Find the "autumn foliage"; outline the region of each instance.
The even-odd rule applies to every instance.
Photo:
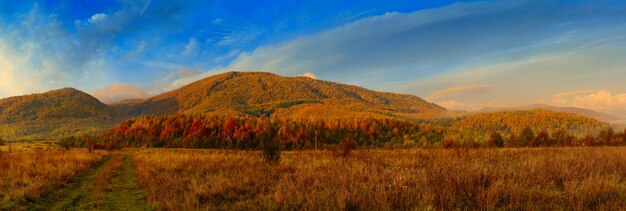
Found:
[[[93,140],[93,144],[105,149],[113,149],[122,147],[207,148],[236,149],[262,149],[265,143],[277,142],[283,150],[320,149],[345,145],[349,148],[364,147],[408,148],[417,147],[426,148],[435,147],[454,148],[463,147],[467,148],[484,147],[539,147],[562,146],[613,146],[626,144],[622,134],[605,125],[599,124],[590,129],[584,129],[585,133],[576,133],[573,127],[553,129],[540,128],[530,123],[519,129],[509,130],[484,129],[481,124],[470,127],[460,127],[456,123],[450,127],[393,119],[361,118],[319,120],[307,119],[291,119],[244,117],[229,117],[206,115],[186,115],[180,114],[165,116],[143,116],[125,121],[100,136],[65,139],[75,146],[84,147],[86,140]],[[520,126],[506,125],[507,128],[515,128]]]

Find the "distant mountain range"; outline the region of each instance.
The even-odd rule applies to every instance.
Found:
[[[586,117],[606,122],[620,122],[625,120],[625,118],[613,115],[582,108],[572,107],[561,107],[553,106],[542,104],[534,104],[532,105],[523,106],[517,107],[511,107],[493,108],[489,107],[481,109],[479,113],[488,113],[502,111],[513,111],[518,110],[522,111],[527,110],[540,109],[557,112],[562,112],[575,114]]]
[[[92,134],[104,131],[123,120],[142,115],[195,114],[204,114],[226,116],[269,116],[281,118],[302,119],[378,118],[394,118],[406,120],[419,120],[443,117],[460,128],[471,126],[475,128],[502,127],[501,122],[505,116],[509,122],[506,127],[514,129],[520,125],[533,124],[533,119],[550,120],[545,126],[554,128],[558,124],[580,126],[589,125],[595,127],[602,124],[587,118],[610,122],[624,119],[616,116],[579,108],[540,105],[512,108],[485,108],[478,114],[449,112],[444,108],[413,95],[378,92],[356,86],[302,77],[283,77],[275,74],[262,72],[228,72],[200,80],[175,90],[146,99],[128,100],[112,105],[104,104],[88,94],[72,88],[67,88],[43,93],[0,99],[0,136],[6,140],[27,139],[55,139],[73,135]],[[507,113],[503,111],[542,109],[529,113]],[[494,116],[482,114],[495,112]],[[566,116],[561,112],[572,113]],[[517,121],[525,124],[512,124]]]
[[[230,72],[206,78],[175,90],[143,100],[129,100],[113,105],[105,105],[90,95],[75,89],[69,88],[37,94],[0,99],[0,135],[8,140],[58,138],[70,135],[77,135],[102,131],[121,120],[141,115],[161,115],[178,113],[189,114],[204,114],[248,116],[272,116],[284,118],[350,118],[359,117],[417,119],[447,112],[444,108],[413,95],[400,94],[372,91],[360,87],[302,77],[285,77],[263,72]]]

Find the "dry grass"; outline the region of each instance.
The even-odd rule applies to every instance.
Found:
[[[435,209],[439,210],[460,209],[571,209],[576,210],[593,209],[616,210],[626,208],[626,147],[606,148],[556,148],[534,149],[412,150],[386,150],[356,151],[349,158],[340,158],[325,152],[283,152],[281,163],[273,165],[265,163],[258,152],[206,150],[144,150],[137,152],[134,161],[137,167],[140,183],[146,191],[148,200],[166,210],[215,209],[297,209],[348,210],[355,209],[378,210],[407,209]]]
[[[4,151],[0,151],[0,210],[19,207],[42,196],[53,187],[61,185],[69,181],[82,172],[88,169],[103,159],[105,155],[101,153],[88,154],[86,150],[64,150],[52,148],[43,149],[43,148],[19,147],[11,153]]]

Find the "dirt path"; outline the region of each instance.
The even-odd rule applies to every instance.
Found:
[[[147,205],[143,191],[138,185],[137,175],[134,167],[128,154],[119,153],[115,153],[102,164],[87,172],[78,178],[72,183],[60,189],[53,191],[41,200],[30,205],[29,210],[154,210],[154,207]]]

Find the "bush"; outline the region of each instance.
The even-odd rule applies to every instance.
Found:
[[[502,148],[504,145],[504,141],[500,133],[496,132],[493,132],[487,142],[487,146],[492,148],[495,147]]]
[[[343,157],[348,157],[350,154],[352,150],[356,149],[356,143],[353,138],[347,137],[343,138],[340,145],[340,155]]]
[[[517,141],[518,142],[517,145],[519,147],[527,146],[532,143],[535,137],[533,132],[529,127],[525,127],[520,134],[520,135]]]
[[[5,144],[3,139],[0,137],[0,146],[3,146]]]
[[[280,140],[276,138],[270,138],[272,139],[267,139],[261,143],[261,147],[263,152],[263,157],[267,162],[274,163],[278,163],[280,160],[281,155],[280,146]]]

